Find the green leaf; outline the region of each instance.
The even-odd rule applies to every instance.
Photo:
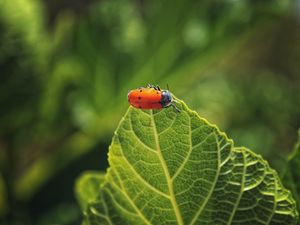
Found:
[[[109,160],[110,166],[102,183],[96,200],[89,204],[86,213],[89,224],[223,224],[294,224],[298,216],[295,203],[289,191],[283,187],[276,172],[269,167],[268,163],[259,156],[245,148],[235,148],[232,141],[216,127],[199,117],[197,113],[192,111],[182,102],[178,100],[177,106],[182,110],[177,114],[174,109],[170,108],[158,111],[154,110],[147,111],[139,110],[130,107],[115,133],[109,152]]]
[[[300,176],[300,170],[299,172],[300,164],[300,131],[299,129],[298,136],[298,141],[295,146],[293,151],[290,156],[287,165],[286,170],[283,176],[283,180],[287,187],[291,190],[296,201],[298,202],[297,206],[298,212],[300,209],[300,182],[299,184]],[[298,218],[298,224],[300,224],[300,218]]]
[[[103,174],[99,172],[91,171],[87,171],[82,174],[76,181],[75,188],[75,194],[77,198],[79,204],[82,210],[85,211],[89,202],[95,200],[97,196],[98,191],[100,187],[100,182],[101,184],[104,180],[104,174]]]

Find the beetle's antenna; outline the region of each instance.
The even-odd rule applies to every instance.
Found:
[[[170,91],[168,83],[167,84],[167,90],[169,90]]]

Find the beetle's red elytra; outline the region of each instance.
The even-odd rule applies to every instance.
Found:
[[[166,108],[172,106],[176,111],[180,112],[180,110],[175,106],[174,101],[174,100],[170,91],[168,90],[161,90],[159,86],[156,86],[148,84],[147,87],[140,87],[140,88],[129,91],[128,96],[128,101],[133,107],[143,109],[159,109]]]

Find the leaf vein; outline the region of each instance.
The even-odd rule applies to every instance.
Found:
[[[146,224],[151,225],[151,224],[146,218],[133,201],[127,193],[125,187],[124,187],[122,182],[120,178],[119,177],[118,171],[116,169],[116,175],[118,180],[119,180],[123,191],[120,191],[125,197],[135,210],[140,217]],[[117,186],[115,186],[118,188],[119,191],[121,189]]]
[[[156,153],[157,155],[157,151],[151,147],[149,146],[140,139],[133,129],[131,116],[130,114],[130,118],[129,116],[131,130],[134,136],[140,144],[141,144],[150,151]]]
[[[111,222],[108,216],[107,218],[107,215],[103,214],[98,211],[93,207],[90,208],[90,209],[93,214],[104,219],[111,225],[113,224]]]
[[[232,212],[229,219],[228,223],[231,224],[237,210],[242,196],[245,182],[246,166],[245,156],[243,152],[240,153],[243,155],[243,170],[241,184],[240,192],[233,210],[232,211]]]
[[[153,110],[151,110],[151,119],[153,127],[156,145],[157,147],[158,156],[160,160],[164,171],[168,186],[169,192],[169,194],[171,198],[171,203],[174,209],[174,211],[177,221],[179,225],[183,225],[184,224],[183,221],[180,211],[178,207],[174,193],[173,186],[167,166],[165,161],[161,152],[160,146],[158,138],[157,131],[155,123],[153,114]]]
[[[119,209],[125,213],[135,217],[138,217],[138,214],[132,212],[128,210],[121,205],[117,202],[114,196],[108,188],[104,189],[108,192],[107,193],[111,198],[113,202]],[[121,190],[118,191],[122,192]]]
[[[133,173],[135,174],[133,175],[136,175],[139,180],[149,188],[158,194],[166,198],[170,199],[170,196],[163,192],[153,186],[140,175],[130,163],[127,158],[124,154],[124,152],[122,147],[120,144],[121,153],[125,162]]]
[[[112,225],[112,223],[109,217],[108,209],[107,206],[106,201],[104,201],[102,190],[100,193],[102,201],[101,200],[104,210],[105,214],[107,217],[107,219],[110,225]]]
[[[272,213],[271,213],[269,218],[266,224],[270,224],[275,212],[277,205],[276,197],[278,189],[277,190],[278,186],[277,188],[277,183],[278,182],[274,181],[275,188],[274,189],[275,193],[274,198],[274,203]]]
[[[176,114],[176,118],[175,116],[172,122],[169,127],[165,129],[159,133],[157,134],[160,135],[167,131],[171,128],[172,128],[172,127],[174,124],[178,116]]]
[[[208,202],[214,190],[217,183],[220,172],[220,160],[221,162],[220,155],[220,151],[219,141],[216,133],[214,133],[217,145],[217,163],[218,161],[217,169],[218,167],[217,172],[215,178],[213,182],[213,184],[210,190],[210,191],[205,199],[204,203],[202,205],[196,213],[192,220],[190,224],[191,225],[195,224],[195,221],[196,223],[198,217],[201,213]]]
[[[197,144],[193,146],[192,145],[191,134],[192,136],[191,131],[191,127],[190,130],[190,148],[188,154],[185,158],[183,162],[176,172],[172,178],[174,180],[180,173],[181,172],[188,161],[193,149],[194,149],[199,146],[203,144],[213,133],[211,133],[203,140]],[[191,118],[190,120],[190,128],[191,126]]]

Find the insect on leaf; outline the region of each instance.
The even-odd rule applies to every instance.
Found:
[[[109,152],[109,162],[110,166],[100,186],[97,199],[89,203],[85,215],[90,224],[131,224],[171,224],[187,225],[202,224],[295,224],[298,216],[295,204],[290,192],[283,187],[276,172],[269,167],[268,163],[259,156],[245,148],[235,148],[232,141],[216,127],[210,124],[196,113],[192,111],[181,101],[177,99],[181,112],[177,113],[171,108],[160,110],[154,110],[144,111],[130,107],[116,131]]]

